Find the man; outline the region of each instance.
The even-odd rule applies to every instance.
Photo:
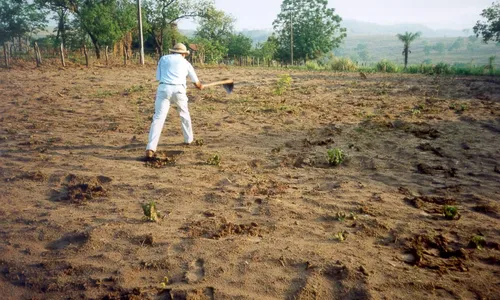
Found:
[[[171,103],[175,103],[181,119],[181,123],[184,139],[184,144],[190,144],[193,140],[193,134],[190,114],[188,108],[188,98],[186,94],[186,77],[189,76],[191,80],[198,89],[203,89],[203,86],[199,80],[191,64],[185,58],[189,53],[184,44],[179,43],[169,50],[171,54],[163,56],[158,62],[156,79],[160,81],[157,91],[155,103],[155,112],[150,129],[146,151],[146,158],[152,158],[157,148],[164,123],[168,114]]]

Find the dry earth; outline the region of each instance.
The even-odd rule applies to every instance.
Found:
[[[500,215],[500,78],[483,77],[440,77],[397,74],[369,74],[365,80],[356,73],[309,72],[259,68],[198,68],[199,77],[205,82],[231,77],[237,82],[233,94],[227,95],[222,88],[190,91],[191,109],[197,144],[184,147],[178,114],[171,108],[160,144],[161,155],[153,163],[142,160],[155,96],[154,65],[121,67],[59,68],[50,65],[39,69],[18,66],[10,70],[0,70],[1,117],[0,144],[0,292],[3,299],[498,299],[500,295],[499,257]],[[340,148],[349,156],[341,166],[329,166],[326,157],[329,148]],[[274,94],[279,75],[289,71],[293,80],[291,88],[280,96]],[[160,213],[158,222],[145,221],[142,205],[154,201]],[[459,214],[451,221],[442,214],[446,205],[458,208]]]

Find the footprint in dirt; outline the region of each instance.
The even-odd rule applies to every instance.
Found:
[[[205,275],[204,262],[204,260],[202,259],[198,259],[190,263],[189,268],[184,277],[185,281],[188,283],[196,283],[202,281]]]

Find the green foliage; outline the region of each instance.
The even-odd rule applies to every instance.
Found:
[[[351,59],[343,57],[339,58],[333,58],[333,59],[329,64],[329,66],[331,70],[340,71],[356,71],[358,67],[357,66]]]
[[[483,22],[478,21],[473,29],[475,34],[478,36],[482,36],[484,42],[493,41],[500,42],[500,2],[496,1],[498,2],[492,3],[491,7],[487,8],[482,11],[481,16],[487,20]]]
[[[288,74],[282,74],[284,75],[280,75],[276,84],[276,86],[273,92],[276,95],[282,95],[290,88],[292,83],[292,79],[290,75]]]
[[[390,61],[383,59],[376,64],[376,67],[377,71],[381,72],[394,73],[399,71],[399,70],[398,66],[394,63]]]
[[[228,54],[230,57],[237,56],[247,56],[249,55],[252,48],[252,40],[248,37],[244,36],[244,35],[240,33],[238,34],[232,34],[229,39],[228,48]]]
[[[273,24],[274,29],[279,42],[279,53],[281,59],[290,61],[290,50],[292,36],[290,28],[293,27],[293,49],[294,59],[299,60],[315,59],[339,46],[342,41],[346,36],[346,29],[341,27],[340,23],[342,19],[336,14],[334,9],[327,7],[329,1],[319,0],[283,0],[281,6],[281,10]]]
[[[218,154],[214,154],[214,155],[210,157],[207,161],[208,166],[209,165],[220,166],[221,162],[221,156]]]
[[[443,75],[450,74],[451,72],[451,68],[449,64],[444,63],[440,62],[434,68],[435,73],[440,75],[443,74]]]
[[[157,222],[158,218],[158,212],[156,209],[156,203],[153,201],[151,201],[151,202],[143,204],[142,203],[142,207],[144,215],[143,219],[147,221],[153,222]]]
[[[308,70],[319,70],[323,69],[318,63],[317,61],[313,60],[309,61],[307,61],[305,65],[305,68]]]
[[[257,56],[262,58],[266,60],[270,60],[275,59],[278,49],[278,45],[279,43],[277,39],[274,35],[272,35],[268,37],[268,39],[263,43],[261,43],[257,44],[256,51],[255,51]]]
[[[327,152],[327,160],[329,164],[335,166],[339,165],[343,163],[346,157],[346,156],[342,150],[338,148],[334,148],[332,149],[328,149]]]
[[[443,213],[446,219],[450,220],[454,220],[459,218],[460,215],[458,211],[458,208],[454,206],[445,205],[443,209]]]
[[[36,5],[31,2],[33,1],[21,0],[0,0],[0,42],[5,42],[13,38],[20,38],[30,34],[33,34],[42,29],[45,28],[47,22],[46,17],[47,12]]]
[[[413,41],[421,36],[420,32],[413,33],[409,32],[405,32],[405,34],[397,34],[398,39],[404,44],[403,52],[404,58],[404,67],[406,70],[408,63],[408,56],[411,51],[409,50],[410,46],[410,45]]]
[[[162,54],[176,42],[182,42],[180,39],[181,37],[177,30],[177,22],[187,18],[201,17],[202,18],[206,17],[208,10],[213,7],[213,2],[209,0],[143,0],[144,28],[145,32],[150,36],[155,48]]]
[[[232,37],[233,37],[235,19],[229,15],[212,7],[209,7],[206,12],[206,17],[201,20],[195,34],[195,42],[199,45],[201,45],[200,54],[204,57],[206,62],[211,63],[217,63],[228,55],[228,46]],[[237,51],[237,45],[233,44],[233,50]]]
[[[487,244],[485,237],[481,235],[474,235],[470,240],[468,246],[472,248],[480,249],[484,248]]]

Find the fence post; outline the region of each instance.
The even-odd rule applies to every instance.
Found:
[[[64,55],[64,48],[63,43],[61,43],[60,47],[61,53],[60,51],[61,58],[61,62],[63,67],[66,67]]]
[[[40,65],[39,57],[38,52],[38,48],[37,50],[38,46],[36,41],[34,44],[34,53],[37,67],[41,66]]]
[[[125,44],[123,48],[124,61],[124,65],[127,65],[127,51],[126,47],[127,48]]]
[[[105,49],[105,53],[106,65],[108,65],[108,46],[106,46]]]
[[[3,47],[5,62],[6,67],[9,68],[9,54],[7,48],[8,46],[6,41],[3,46]]]
[[[89,64],[88,53],[86,45],[84,43],[83,48],[86,61],[86,66],[89,67]]]

